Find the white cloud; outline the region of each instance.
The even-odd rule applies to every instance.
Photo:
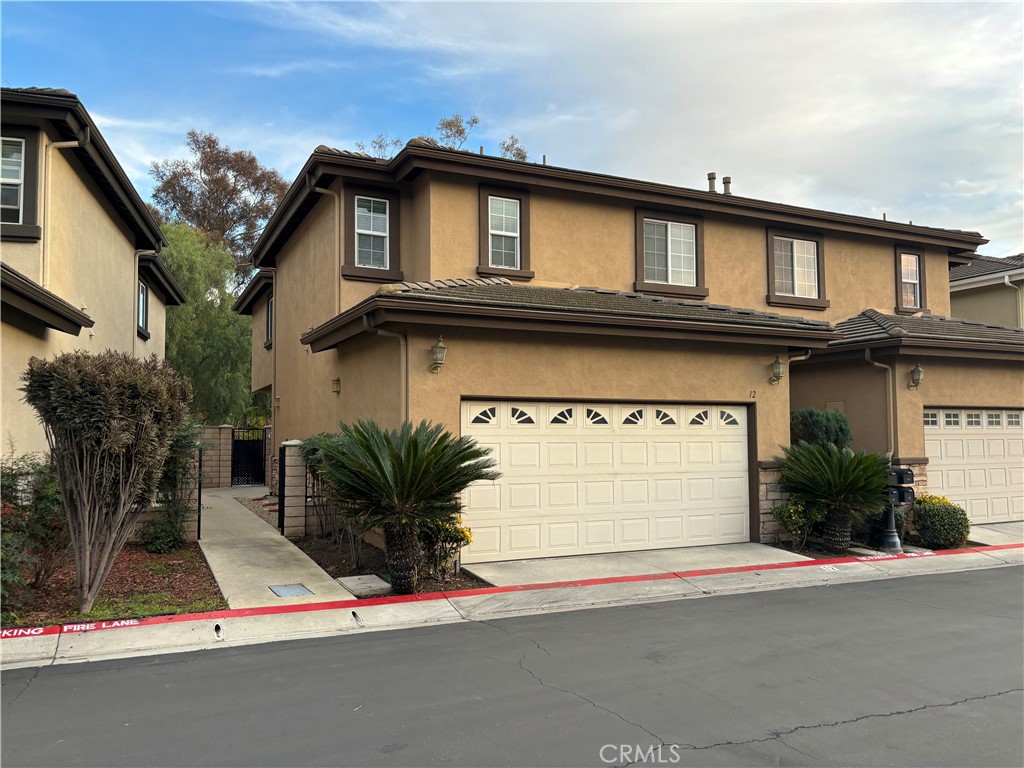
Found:
[[[313,73],[342,68],[344,64],[338,60],[320,59],[307,59],[283,62],[276,64],[259,64],[241,65],[230,68],[225,71],[231,74],[238,74],[256,77],[277,78],[299,73]]]

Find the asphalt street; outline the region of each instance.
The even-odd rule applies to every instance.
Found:
[[[633,764],[703,766],[1024,766],[1024,570],[1015,566],[979,571],[676,601],[125,660],[8,671],[2,674],[2,759],[5,766],[592,766]]]

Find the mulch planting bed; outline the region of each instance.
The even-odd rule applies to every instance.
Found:
[[[75,570],[73,556],[69,555],[63,565],[40,590],[27,590],[26,604],[14,616],[5,613],[3,626],[36,626],[100,620],[132,618],[220,610],[228,607],[198,544],[193,542],[180,550],[163,555],[150,553],[140,544],[129,544],[120,552],[91,612],[85,615],[78,613],[75,589]]]
[[[387,570],[383,551],[369,543],[363,542],[360,564],[357,568],[351,557],[348,542],[338,547],[328,539],[315,536],[307,536],[292,542],[333,578],[346,576],[379,574]],[[444,582],[429,578],[421,578],[419,592],[424,593],[485,588],[492,586],[462,571],[454,577]],[[277,522],[277,498],[266,497],[251,499],[237,499],[242,504],[276,528]]]

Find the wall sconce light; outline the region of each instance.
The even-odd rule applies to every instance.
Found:
[[[908,384],[908,389],[917,390],[922,382],[923,381],[924,373],[919,363],[910,371],[910,381]]]
[[[341,382],[340,378],[334,378],[331,383],[332,392],[336,394],[340,394],[341,388]]]
[[[769,380],[769,384],[776,384],[784,378],[785,372],[785,364],[781,359],[780,355],[777,353],[775,360],[772,362],[771,367],[772,374]]]
[[[443,341],[443,337],[439,336],[438,340],[431,348],[432,363],[431,372],[437,374],[442,366],[444,365],[448,348]]]

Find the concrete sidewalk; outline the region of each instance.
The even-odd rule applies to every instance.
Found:
[[[1024,542],[1024,521],[998,523],[979,525],[972,525],[968,541],[983,545],[998,545]]]
[[[203,494],[202,537],[199,543],[225,598],[232,609],[315,603],[325,601],[353,599],[353,595],[336,582],[312,560],[281,534],[236,500],[267,495],[267,488],[260,485],[204,490]],[[271,590],[271,586],[302,585],[312,594],[296,597],[279,597]]]

